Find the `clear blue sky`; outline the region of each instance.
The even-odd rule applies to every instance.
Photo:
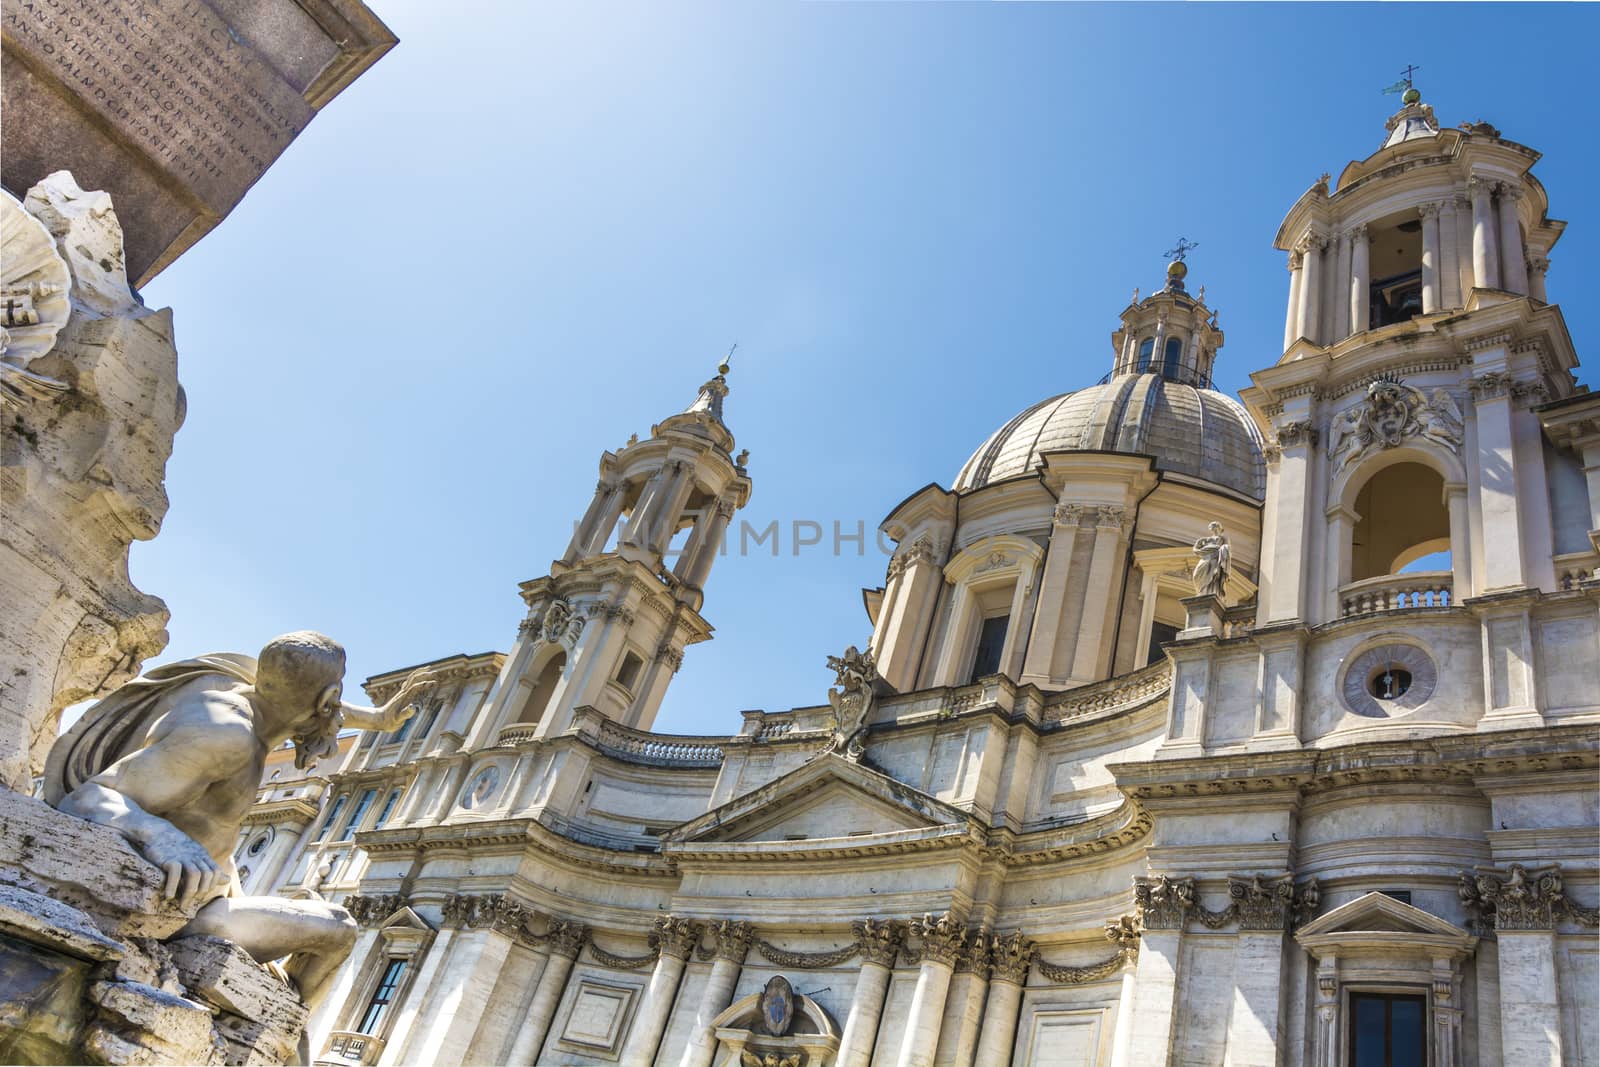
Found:
[[[1379,94],[1408,62],[1443,124],[1484,118],[1547,156],[1537,170],[1569,232],[1554,251],[1550,283],[1581,352],[1595,349],[1600,318],[1578,282],[1600,234],[1593,176],[1600,162],[1587,113],[1600,13],[1594,6],[873,6],[481,4],[369,0],[402,43],[317,118],[224,224],[145,290],[148,304],[173,307],[189,413],[167,473],[172,506],[159,539],[133,549],[133,579],[172,607],[170,659],[215,649],[252,651],[276,632],[316,627],[348,644],[352,679],[447,654],[509,648],[522,612],[516,582],[544,574],[591,496],[600,453],[688,403],[730,343],[739,342],[726,418],[752,460],[751,524],[782,523],[783,554],[724,558],[713,574],[704,611],[718,637],[689,651],[656,725],[667,732],[735,732],[739,709],[820,703],[831,678],[823,659],[869,634],[859,590],[884,578],[870,533],[893,505],[927,482],[946,484],[985,436],[1028,403],[1097,380],[1110,366],[1109,336],[1132,289],[1160,284],[1163,252],[1181,234],[1201,243],[1189,263],[1226,331],[1219,383],[1234,392],[1280,351],[1288,275],[1270,240],[1288,207],[1316,178],[1376,149],[1398,98]],[[870,531],[866,554],[831,554],[832,521]],[[826,543],[791,555],[793,521],[822,522]]]

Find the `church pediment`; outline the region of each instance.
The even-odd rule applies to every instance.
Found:
[[[823,756],[793,772],[662,835],[667,843],[714,842],[767,842],[848,838],[969,823],[968,814],[874,771],[834,756]]]
[[[1325,955],[1348,955],[1360,950],[1379,951],[1408,946],[1421,947],[1426,946],[1447,951],[1452,955],[1465,955],[1476,945],[1477,937],[1450,922],[1379,892],[1371,892],[1331,911],[1300,927],[1295,936],[1299,942],[1319,958]]]

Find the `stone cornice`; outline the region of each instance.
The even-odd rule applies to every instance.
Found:
[[[244,825],[291,823],[299,822],[302,828],[316,818],[320,811],[320,806],[315,802],[302,797],[255,804],[245,815],[242,821]]]
[[[461,654],[369,677],[363,684],[363,688],[374,702],[382,703],[397,692],[407,676],[417,669],[427,668],[436,674],[441,685],[467,681],[478,678],[495,678],[505,661],[505,653],[492,651],[471,655]]]

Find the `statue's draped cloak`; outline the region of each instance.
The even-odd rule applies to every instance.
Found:
[[[220,674],[254,686],[258,661],[254,657],[235,653],[213,653],[160,666],[125,684],[91,707],[81,719],[53,745],[45,765],[43,788],[45,801],[56,807],[66,795],[139,746],[157,717],[166,710],[164,698],[177,688],[201,676]]]

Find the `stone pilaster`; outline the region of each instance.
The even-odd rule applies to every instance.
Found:
[[[848,1016],[842,1033],[838,1061],[839,1067],[866,1067],[871,1058],[893,966],[905,933],[904,924],[892,920],[884,921],[869,918],[852,923],[862,961]]]
[[[711,1028],[712,1021],[729,1006],[745,960],[755,935],[755,927],[746,921],[721,920],[708,925],[715,943],[712,966],[698,1006],[693,1030],[680,1061],[680,1067],[709,1067],[716,1051],[717,1039]]]
[[[1168,1063],[1175,1027],[1178,962],[1184,923],[1196,902],[1193,878],[1160,875],[1153,878],[1135,878],[1134,885],[1141,934],[1136,979],[1135,1014],[1137,1021],[1128,1062],[1136,1065]]]
[[[509,1067],[533,1067],[546,1038],[556,1010],[564,993],[573,964],[588,937],[588,927],[581,922],[553,921],[543,940],[548,950],[548,957],[523,1023],[507,1056]]]
[[[990,975],[987,1003],[975,1058],[975,1067],[1004,1067],[1011,1062],[1022,993],[1032,961],[1037,951],[1036,945],[1019,931],[994,937],[990,949]]]
[[[648,941],[658,952],[658,958],[623,1051],[622,1063],[653,1063],[668,1021],[686,962],[699,941],[702,931],[701,923],[672,916],[664,916],[656,919]]]
[[[937,1046],[945,1002],[954,967],[965,946],[968,932],[963,922],[953,912],[936,915],[929,914],[911,922],[911,933],[921,941],[921,965],[896,1067],[931,1067]]]

